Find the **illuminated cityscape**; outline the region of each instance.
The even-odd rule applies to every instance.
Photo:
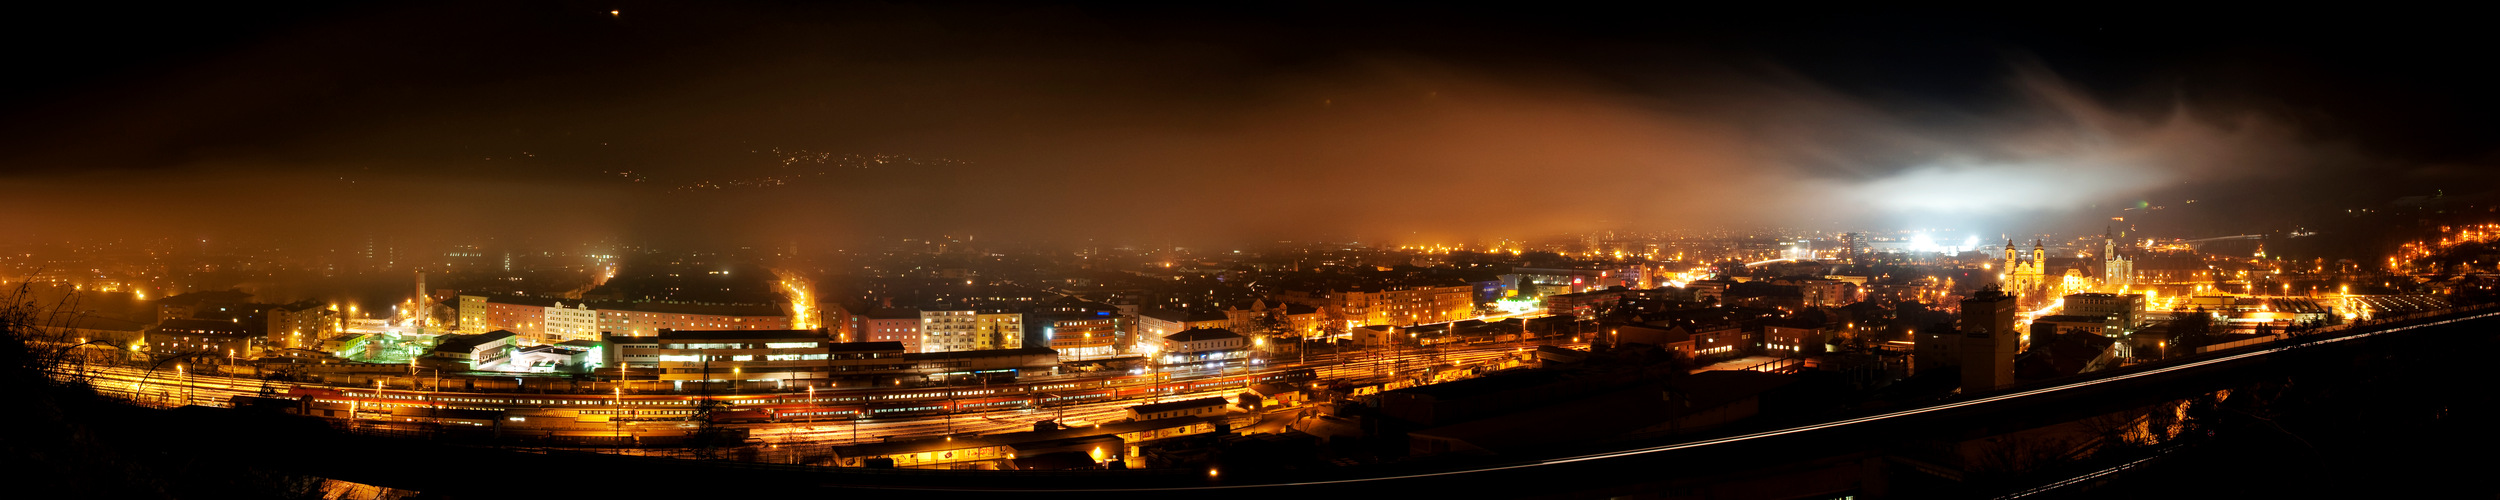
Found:
[[[0,183],[14,200],[0,224],[0,310],[15,431],[0,447],[35,489],[98,496],[353,498],[720,495],[1049,496],[1445,495],[1457,498],[2072,498],[2480,495],[2500,399],[2475,384],[2500,333],[2500,178],[2484,75],[2453,70],[2470,29],[2438,26],[2372,42],[2204,19],[1979,20],[1963,14],[1724,18],[1655,10],[1565,12],[1464,7],[486,3],[477,5],[215,6],[135,14],[46,6],[61,25],[18,35],[82,47],[32,56],[0,108]]]

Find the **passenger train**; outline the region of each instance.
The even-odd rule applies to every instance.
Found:
[[[1156,382],[1153,375],[1129,375],[1088,380],[1027,383],[989,387],[901,388],[708,396],[716,405],[709,414],[714,423],[795,422],[900,417],[1010,409],[1035,409],[1174,394],[1187,394],[1273,383],[1304,383],[1317,379],[1313,369],[1297,369]],[[287,394],[305,400],[308,414],[332,418],[372,418],[400,408],[416,406],[484,410],[529,410],[541,416],[566,416],[603,421],[654,421],[694,419],[702,396],[683,394],[540,394],[436,393],[426,391],[302,386]]]

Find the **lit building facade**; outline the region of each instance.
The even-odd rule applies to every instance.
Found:
[[[864,328],[864,342],[894,342],[903,346],[903,352],[912,353],[921,352],[921,318],[918,311],[905,309],[880,309],[870,311],[863,322]]]
[[[1018,349],[1023,347],[1024,325],[1024,315],[1020,313],[1006,312],[977,313],[975,320],[974,350]]]
[[[1125,318],[1109,312],[1089,313],[1038,313],[1031,316],[1028,327],[1038,328],[1038,339],[1028,339],[1028,346],[1045,344],[1065,357],[1079,359],[1107,357],[1118,354],[1119,350],[1116,346],[1122,331],[1127,327]]]
[[[661,330],[784,330],[792,328],[790,316],[778,306],[685,304],[646,302],[627,304],[600,304],[596,306],[599,316],[599,331],[629,336],[655,335]]]
[[[1187,330],[1163,337],[1159,362],[1167,364],[1183,364],[1230,361],[1245,358],[1249,351],[1249,343],[1245,337],[1229,330],[1208,328]]]
[[[1475,317],[1476,310],[1472,286],[1462,285],[1444,286],[1422,285],[1368,286],[1339,291],[1289,291],[1279,296],[1282,300],[1334,311],[1359,325],[1395,325],[1402,326],[1463,320]]]
[[[978,329],[976,312],[971,310],[924,310],[920,312],[921,318],[921,338],[919,352],[942,352],[977,350],[975,338]]]
[[[146,342],[149,350],[159,353],[206,353],[222,356],[226,355],[245,356],[254,355],[261,346],[261,340],[240,325],[226,321],[186,319],[171,319],[160,322],[155,328],[146,331]]]
[[[756,330],[688,331],[666,330],[656,334],[658,379],[668,381],[726,380],[730,381],[827,379],[830,368],[829,340],[815,330]]]
[[[2046,251],[2041,242],[2035,241],[2027,258],[2017,251],[2015,243],[2011,240],[2006,241],[2001,283],[2003,291],[2017,296],[2018,300],[2041,302],[2046,295],[2047,280],[2045,270],[2047,263]]]
[[[569,305],[560,301],[546,308],[542,315],[544,323],[540,337],[529,339],[534,344],[552,344],[575,340],[597,340],[599,335],[600,312],[590,308],[589,304],[577,302]]]
[[[308,301],[304,301],[275,307],[268,311],[268,346],[279,348],[317,348],[322,340],[336,336],[340,333],[340,318],[338,312],[330,309],[325,305]]]
[[[2110,323],[2118,327],[2120,334],[2131,332],[2143,325],[2147,302],[2142,294],[2082,293],[2068,295],[2063,298],[2062,312],[2066,315],[2089,316],[2110,318]]]

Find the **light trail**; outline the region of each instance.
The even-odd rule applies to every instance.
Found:
[[[2159,459],[2177,450],[2177,445],[2159,450],[2154,456],[2150,456],[2080,476],[2025,490],[2017,493],[1996,497],[1999,500],[2004,500],[2020,498],[2051,491],[2068,486],[2134,468],[2151,461]]]
[[[1064,489],[1019,489],[1001,488],[967,489],[937,488],[866,488],[925,491],[1041,492],[1120,492],[1249,489],[1349,484],[1429,478],[1525,469],[1636,456],[1777,437],[1944,411],[2168,373],[2274,354],[2290,350],[2358,339],[2389,333],[2494,317],[2500,313],[2486,313],[2477,315],[2318,340],[2122,375],[1915,409],[1756,433],[1675,444],[1498,466],[1448,471],[1349,479],[1256,484],[1173,487]]]

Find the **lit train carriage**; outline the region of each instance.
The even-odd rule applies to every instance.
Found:
[[[1253,383],[1274,383],[1278,382],[1289,383],[1307,382],[1317,379],[1316,371],[1311,368],[1300,368],[1260,375]]]
[[[984,397],[958,399],[951,402],[954,411],[980,411],[1029,408],[1034,406],[1035,402],[1032,397],[1023,395],[999,395]]]
[[[428,406],[401,406],[390,409],[390,419],[408,422],[431,423],[446,426],[499,427],[505,419],[505,412],[501,410],[482,410],[432,407]]]
[[[738,409],[734,410],[713,411],[709,415],[710,420],[715,423],[755,423],[770,422],[774,420],[774,415],[765,411],[753,409]]]
[[[946,408],[943,402],[920,402],[916,403],[898,403],[873,405],[865,409],[866,417],[875,418],[935,414],[944,412]]]
[[[1088,403],[1115,399],[1119,397],[1121,390],[1116,388],[1094,388],[1086,389],[1056,391],[1035,395],[1035,405],[1044,407]]]
[[[814,406],[796,408],[778,409],[773,412],[777,421],[788,422],[798,422],[828,420],[846,420],[854,418],[861,412],[861,407],[855,406],[843,406],[835,407]]]
[[[862,407],[855,405],[780,404],[782,405],[753,406],[737,411],[750,411],[763,415],[760,420],[754,415],[741,414],[736,417],[741,422],[796,422],[830,420],[848,420],[860,413]],[[715,416],[724,414],[716,411]],[[715,422],[723,421],[716,417]]]

